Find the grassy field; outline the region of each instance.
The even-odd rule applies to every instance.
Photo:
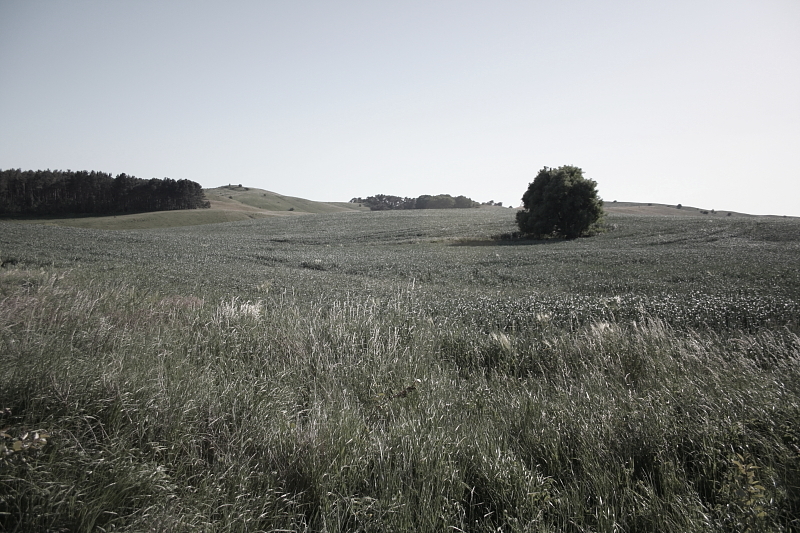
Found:
[[[177,227],[211,224],[257,219],[276,216],[292,216],[308,214],[370,211],[369,208],[346,202],[319,202],[281,195],[277,193],[259,189],[231,185],[203,190],[211,205],[211,209],[176,210],[139,213],[111,216],[78,216],[16,218],[10,221],[56,226],[65,226],[90,229],[131,230]]]
[[[282,195],[269,191],[237,185],[228,185],[221,187],[203,190],[211,205],[211,209],[179,210],[139,213],[111,216],[75,216],[15,218],[8,221],[92,229],[119,230],[134,230],[178,227],[251,220],[279,216],[294,216],[310,214],[369,212],[369,207],[349,202],[320,202]],[[614,202],[606,204],[606,211],[611,214],[624,215],[718,218],[729,217],[751,217],[753,216],[734,212],[716,212],[688,206],[677,207],[661,204],[626,202]]]
[[[0,531],[604,531],[799,531],[800,524],[800,220],[736,216],[645,216],[640,210],[612,211],[601,236],[571,241],[505,242],[492,237],[514,231],[513,209],[487,208],[471,210],[319,213],[312,216],[278,216],[207,225],[118,231],[0,222]]]
[[[340,202],[329,203],[312,201],[301,198],[285,196],[269,191],[253,188],[230,185],[212,189],[206,189],[205,193],[210,200],[227,201],[231,203],[237,203],[263,210],[277,212],[294,211],[300,213],[333,213],[349,211],[369,211],[369,209],[352,203]]]

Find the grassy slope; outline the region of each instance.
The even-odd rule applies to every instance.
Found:
[[[121,232],[0,223],[0,419],[5,447],[0,472],[0,530],[323,531],[797,531],[800,506],[800,222],[790,219],[609,215],[610,232],[585,240],[466,246],[513,229],[513,210],[482,209],[274,217],[205,226]]]
[[[236,202],[262,210],[283,212],[291,210],[303,213],[329,213],[358,210],[354,205],[340,202],[335,204],[312,201],[300,198],[285,196],[269,191],[253,188],[233,186],[225,186],[217,188],[205,190],[206,196],[211,200],[216,200]]]
[[[258,218],[262,218],[269,215],[254,211],[250,211],[216,208],[212,205],[212,209],[206,210],[189,210],[152,212],[113,216],[54,218],[43,218],[28,220],[39,224],[92,229],[121,230],[165,228],[229,222]]]
[[[326,202],[329,204],[335,206],[344,208],[350,210],[354,210],[362,212],[368,212],[371,210],[367,207],[362,204],[356,204],[349,202]]]
[[[31,223],[82,228],[118,230],[163,228],[189,226],[255,219],[274,216],[363,211],[368,209],[344,202],[326,203],[285,196],[268,191],[243,187],[222,187],[204,190],[211,203],[210,209],[153,212],[114,216],[72,217],[41,217],[21,220]]]
[[[704,216],[717,218],[728,217],[754,216],[741,213],[724,211],[716,211],[712,213],[711,210],[687,206],[683,206],[679,209],[672,205],[648,203],[628,202],[606,202],[604,206],[606,212],[616,214],[646,215],[659,216]]]

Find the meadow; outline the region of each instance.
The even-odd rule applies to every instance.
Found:
[[[326,213],[262,218],[194,226],[119,231],[0,222],[0,531],[197,531],[220,532],[295,531],[563,531],[584,532],[799,531],[800,520],[800,219],[763,217],[608,215],[604,234],[570,241],[507,241],[496,237],[515,231],[513,209],[484,209]]]

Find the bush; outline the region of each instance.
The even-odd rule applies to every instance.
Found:
[[[541,170],[522,197],[524,210],[518,212],[516,220],[521,232],[537,238],[553,235],[571,239],[586,234],[603,216],[602,201],[597,195],[596,182],[583,177],[583,172],[580,168],[572,166],[563,166],[556,169],[545,167]]]

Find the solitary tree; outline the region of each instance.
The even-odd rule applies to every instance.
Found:
[[[538,238],[550,235],[559,236],[571,239],[585,234],[603,215],[602,200],[597,196],[596,181],[583,177],[583,172],[580,168],[572,166],[563,166],[556,169],[545,167],[541,170],[522,197],[524,210],[517,212],[516,220],[521,232]]]

